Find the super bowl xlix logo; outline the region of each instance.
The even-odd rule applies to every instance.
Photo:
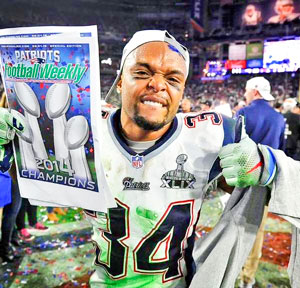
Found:
[[[161,188],[180,189],[194,189],[193,185],[196,181],[194,175],[184,170],[184,163],[187,161],[188,157],[186,154],[181,154],[176,158],[177,168],[174,170],[172,170],[165,173],[161,178],[162,182]]]

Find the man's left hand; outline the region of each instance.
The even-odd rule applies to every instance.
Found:
[[[228,185],[232,186],[241,187],[253,186],[260,185],[265,186],[270,184],[274,177],[276,172],[276,161],[270,149],[266,146],[262,145],[258,145],[246,134],[244,122],[244,118],[243,117],[238,120],[238,126],[236,130],[236,134],[239,135],[238,143],[230,144],[223,146],[219,154],[220,163],[224,177]]]

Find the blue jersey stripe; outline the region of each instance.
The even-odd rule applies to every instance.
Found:
[[[224,146],[231,143],[234,143],[235,135],[235,129],[236,121],[233,119],[226,116],[222,115],[223,120],[223,124],[224,138],[222,147],[223,146]]]
[[[5,149],[5,153],[2,161],[0,161],[0,170],[3,172],[5,172],[9,170],[11,165],[11,163],[10,161],[13,156],[13,152],[12,143],[8,143],[10,144],[3,145],[4,149]]]
[[[113,133],[115,137],[119,143],[127,153],[133,156],[135,156],[137,153],[130,148],[127,144],[126,140],[123,136],[121,129],[121,124],[120,119],[121,111],[119,108],[111,117],[111,126],[113,130]],[[156,141],[155,145],[152,146],[138,155],[145,156],[149,154],[160,147],[170,139],[174,134],[178,127],[178,121],[177,117],[175,117],[170,127],[166,133],[159,139]]]
[[[266,182],[267,183],[263,183],[264,186],[270,184],[270,183],[274,176],[276,171],[276,160],[274,155],[269,147],[267,147],[268,153],[269,151],[269,157],[270,155],[269,159],[268,172],[270,176],[269,177]]]
[[[231,143],[234,143],[235,135],[235,127],[236,121],[226,116],[222,115],[223,122],[222,123],[223,125],[224,137],[223,141],[222,146],[224,146]],[[215,178],[222,172],[222,170],[220,166],[220,161],[219,156],[215,161],[210,171],[209,178],[208,182],[212,181]]]

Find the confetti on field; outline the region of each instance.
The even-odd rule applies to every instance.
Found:
[[[4,264],[0,265],[0,288],[33,288],[37,287],[54,288],[59,288],[89,287],[89,279],[93,271],[92,263],[94,258],[94,249],[90,243],[92,230],[88,222],[83,220],[81,208],[68,209],[66,215],[58,215],[59,220],[58,224],[47,221],[47,209],[42,207],[39,210],[39,221],[46,223],[50,227],[46,232],[42,232],[34,230],[30,231],[36,236],[33,242],[27,243],[23,248],[17,248],[16,252],[23,256],[13,264]],[[290,288],[286,267],[289,258],[290,250],[290,238],[289,227],[284,220],[269,215],[262,259],[260,263],[257,275],[257,283],[255,288],[264,288],[268,287],[277,288]],[[217,222],[222,212],[222,204],[219,200],[217,195],[211,195],[206,199],[202,209],[201,218],[197,227],[197,237],[200,238],[209,233]]]

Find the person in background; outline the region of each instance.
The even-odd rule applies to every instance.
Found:
[[[7,211],[12,209],[12,211],[18,211],[16,219],[14,214],[12,217],[16,221],[10,221],[10,220],[5,223],[5,226],[9,234],[12,233],[10,237],[12,238],[12,243],[19,247],[21,243],[18,241],[19,236],[23,241],[29,241],[33,240],[34,236],[30,234],[25,226],[25,213],[27,210],[29,223],[34,229],[43,230],[49,229],[41,223],[37,222],[37,207],[30,205],[29,200],[20,198],[18,201],[19,196],[14,195],[14,198],[20,207],[16,210],[15,207],[10,207],[5,208],[6,213],[11,216],[11,211]],[[6,108],[8,107],[7,98],[5,93],[3,90],[2,95],[0,102],[0,107]],[[13,189],[19,191],[17,184],[13,185]],[[17,232],[14,226],[13,222],[15,222],[17,227]],[[9,259],[5,255],[8,253],[4,252],[4,258]],[[2,248],[6,251],[8,249]],[[13,192],[14,194],[19,192]],[[16,175],[13,177],[16,178]],[[11,204],[14,206],[14,203]],[[13,229],[13,232],[10,230]],[[5,219],[6,222],[6,216]]]
[[[269,81],[263,77],[255,77],[247,81],[244,96],[246,99],[247,106],[237,111],[236,116],[237,118],[241,115],[245,117],[245,123],[246,131],[250,138],[256,143],[264,144],[276,149],[284,150],[284,140],[285,122],[283,116],[277,112],[270,106],[269,101],[273,101],[274,98],[271,94],[271,87]],[[241,280],[239,288],[252,288],[255,282],[255,275],[261,255],[261,251],[263,243],[264,233],[264,227],[266,222],[268,210],[269,209],[265,208],[264,216],[260,227],[252,250],[244,266],[240,275]]]
[[[232,116],[232,110],[229,103],[228,102],[226,98],[222,98],[224,99],[220,99],[218,104],[215,103],[214,107],[215,106],[213,111],[215,111],[224,115],[231,118]]]
[[[188,98],[184,98],[181,102],[181,107],[182,113],[187,113],[191,112],[191,100]]]
[[[293,109],[293,113],[300,115],[300,103],[297,101],[296,107]]]
[[[246,102],[243,100],[239,101],[236,101],[234,104],[234,106],[232,110],[232,115],[235,116],[236,112],[242,108],[246,106]]]
[[[257,25],[262,21],[261,12],[262,11],[259,11],[255,5],[250,4],[248,5],[247,5],[245,10],[242,16],[242,25],[248,26],[253,25]]]
[[[0,188],[1,186],[0,195],[0,230],[1,228],[3,212],[3,207],[11,203],[11,179],[8,172],[2,173],[0,170]],[[3,89],[1,86],[1,90],[0,93],[3,97],[1,97],[0,102],[0,107],[4,107],[5,106],[5,94]]]
[[[292,21],[299,17],[300,15],[300,13],[298,13],[294,12],[295,9],[293,0],[277,0],[275,4],[274,9],[277,14],[278,15],[273,16],[269,18],[268,23],[279,23],[281,24],[285,22],[286,21]]]
[[[27,212],[28,220],[29,224],[31,228],[44,231],[48,229],[48,227],[44,225],[44,224],[37,221],[37,206],[31,205],[28,200],[29,199],[23,198],[22,197],[22,202],[21,207],[16,219],[16,226],[19,233],[20,238],[25,241],[30,241],[34,239],[34,236],[30,234],[30,233],[26,227],[25,222],[25,215]]]
[[[297,102],[295,98],[287,98],[283,103],[283,115],[286,121],[286,125],[285,134],[286,138],[285,153],[290,157],[291,157],[296,160],[300,160],[299,141],[300,143],[300,115],[295,113],[294,112],[295,108],[297,111]]]
[[[282,113],[282,104],[284,104],[280,101],[275,101],[273,106],[274,110],[278,112],[278,113]]]
[[[9,172],[2,173],[0,170],[0,188],[1,186],[0,195],[0,230],[1,228],[3,211],[3,207],[11,203],[11,178],[8,173]]]
[[[293,112],[294,113],[300,115],[300,102],[297,101],[296,107],[294,107]]]
[[[0,254],[1,262],[11,262],[15,261],[16,257],[13,252],[12,244],[16,246],[22,246],[16,234],[13,235],[15,223],[16,223],[16,218],[20,208],[22,199],[20,195],[16,175],[16,168],[14,163],[13,163],[9,172],[12,180],[11,185],[11,201],[3,207],[3,215],[1,229]],[[8,105],[6,95],[4,90],[1,95],[0,104],[0,114],[3,108],[7,109]]]
[[[2,260],[2,262],[8,262],[10,263],[15,261],[18,256],[14,254],[13,246],[20,246],[23,244],[19,240],[16,233],[14,233],[14,229],[17,215],[21,206],[22,199],[20,196],[19,189],[16,177],[16,169],[14,163],[9,172],[12,179],[11,194],[11,203],[4,206],[3,211],[3,216],[1,230],[1,235],[2,233],[0,244],[0,257]]]
[[[210,111],[212,108],[212,101],[210,100],[205,100],[201,102],[201,112],[208,111]]]

